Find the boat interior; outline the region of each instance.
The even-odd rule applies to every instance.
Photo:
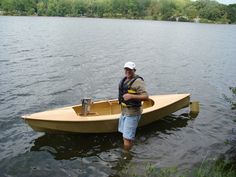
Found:
[[[74,111],[75,111],[78,116],[98,116],[105,115],[120,114],[121,112],[121,106],[118,102],[118,100],[106,100],[108,101],[96,102],[95,102],[90,105],[90,109],[88,113],[86,115],[82,114],[83,110],[82,109],[82,105],[80,105],[72,107]],[[154,105],[154,101],[152,99],[148,99],[150,100],[144,101],[142,103],[142,107],[143,109],[151,107]]]

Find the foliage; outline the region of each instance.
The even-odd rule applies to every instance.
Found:
[[[230,21],[230,23],[236,23],[236,4],[230,4],[232,5],[228,5],[227,8],[227,12],[228,18]]]
[[[227,6],[212,0],[199,0],[195,1],[187,0],[0,0],[0,11],[5,15],[27,15],[50,16],[75,16],[98,17],[120,18],[141,19],[168,20],[176,21],[179,17],[182,21],[192,21],[196,18],[200,18],[202,22],[217,23],[236,23],[236,4],[232,4]]]
[[[161,177],[174,177],[172,176],[179,177],[186,177],[190,176],[199,177],[235,177],[236,173],[236,171],[234,167],[231,163],[220,160],[214,161],[206,160],[208,161],[204,161],[199,165],[198,165],[191,170],[179,171],[176,167],[162,168],[158,168],[151,164],[150,163],[146,165],[144,171],[142,172],[137,173],[137,172],[139,168],[133,165],[128,164],[121,172],[121,176],[137,176],[152,177],[156,176]]]
[[[212,162],[205,162],[197,169],[193,172],[197,177],[235,177],[236,173],[236,171],[231,164],[232,163],[228,163],[223,161],[218,160],[220,161]]]
[[[231,105],[231,109],[234,110],[236,110],[236,87],[229,87],[230,93],[231,91],[231,96],[225,96],[227,95],[223,94],[224,99]]]

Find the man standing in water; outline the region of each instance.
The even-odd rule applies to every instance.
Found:
[[[119,87],[119,102],[121,105],[121,115],[119,119],[119,124],[118,131],[122,133],[123,135],[124,149],[125,151],[129,151],[132,147],[134,142],[136,130],[141,116],[142,111],[141,104],[142,101],[148,100],[148,94],[145,88],[143,78],[135,74],[136,69],[135,67],[135,63],[131,62],[126,62],[124,66],[125,76],[120,82]]]

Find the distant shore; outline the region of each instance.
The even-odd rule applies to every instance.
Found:
[[[30,1],[24,0],[20,1],[8,0],[3,0],[0,4],[0,15],[21,16],[47,16],[70,17],[104,18],[121,19],[133,19],[150,20],[167,21],[190,22],[202,23],[225,24],[236,24],[236,4],[231,4],[227,5],[216,2],[218,1],[206,0],[198,0],[194,1],[188,0],[147,0],[143,1],[137,0],[128,1],[106,0],[93,0],[92,2],[89,0],[46,0]]]
[[[4,16],[21,17],[52,17],[73,18],[90,18],[107,19],[115,19],[132,20],[143,20],[158,21],[175,22],[195,23],[210,24],[223,24],[232,25],[236,25],[236,23],[230,24],[232,23],[226,23],[211,21],[210,20],[197,18],[190,21],[185,19],[186,18],[181,17],[179,18],[183,18],[181,20],[177,19],[180,17],[176,17],[171,20],[167,20],[155,19],[149,17],[143,18],[135,18],[117,17],[100,17],[82,16],[48,16],[30,15],[11,15],[1,14],[0,12],[0,16]]]

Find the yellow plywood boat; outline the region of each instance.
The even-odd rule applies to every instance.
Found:
[[[82,109],[82,104],[43,112],[36,113],[29,115],[25,115],[21,117],[36,131],[47,132],[57,132],[80,133],[101,133],[118,132],[118,122],[121,110],[118,100],[106,100],[102,101],[95,102],[91,104],[90,111],[87,115],[81,115]],[[144,101],[142,106],[143,110],[142,116],[138,126],[143,126],[151,123],[171,114],[182,108],[189,106],[190,102],[190,94],[172,94],[170,95],[162,95],[150,96],[148,101]]]

